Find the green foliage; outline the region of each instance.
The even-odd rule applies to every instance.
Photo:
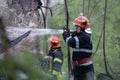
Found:
[[[65,25],[65,16],[63,14],[62,16],[63,12],[60,16],[60,14],[58,15],[56,15],[50,18],[49,23],[50,21],[50,28],[55,29],[60,29],[64,27],[65,27],[66,23]]]
[[[19,56],[14,57],[14,58],[8,54],[9,55],[6,55],[4,60],[2,61],[0,61],[1,63],[0,69],[2,69],[1,71],[1,75],[5,74],[4,75],[4,76],[6,75],[8,79],[9,80],[23,80],[25,79],[23,79],[20,77],[20,73],[21,71],[23,75],[23,72],[26,76],[26,79],[25,80],[39,80],[40,79],[45,80],[50,77],[50,75],[45,73],[39,65],[39,63],[35,57],[35,56],[29,53],[25,52],[24,52],[20,54],[17,55]]]

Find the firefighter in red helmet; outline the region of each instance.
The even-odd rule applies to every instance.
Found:
[[[63,33],[63,37],[66,43],[73,49],[72,60],[73,70],[74,80],[94,80],[94,72],[93,63],[91,59],[92,51],[93,46],[92,45],[91,34],[90,23],[87,17],[83,16],[80,16],[76,18],[73,23],[76,28],[76,31],[71,34],[69,33],[68,29],[65,29]]]
[[[61,76],[61,72],[63,61],[63,56],[60,44],[60,38],[56,36],[52,36],[48,38],[48,42],[50,43],[50,49],[48,55],[50,59],[49,62],[49,70],[52,74],[53,80],[58,80],[58,77]]]

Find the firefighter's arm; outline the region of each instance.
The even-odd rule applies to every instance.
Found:
[[[70,33],[71,32],[64,30],[62,35],[64,40],[70,47],[74,47],[75,45],[75,41],[74,36],[76,36],[76,31],[72,32],[71,36]]]
[[[65,28],[63,28],[63,32],[62,35],[65,42],[66,42],[66,38],[70,36],[70,32],[69,29]]]
[[[62,67],[63,59],[63,57],[61,53],[57,52],[58,53],[54,53],[53,66],[53,70],[58,71],[56,72],[60,72]]]
[[[54,61],[56,64],[54,64],[52,73],[55,78],[56,76],[57,80],[60,76],[61,78],[61,70],[62,64],[62,60],[58,59],[60,58],[55,58]]]
[[[49,64],[48,67],[49,67],[48,71],[51,72],[52,68],[52,58],[53,60],[52,56],[45,56],[45,60],[47,60]]]
[[[52,74],[56,76],[57,78],[61,76],[61,70],[63,61],[63,57],[61,53],[60,52],[56,52],[54,55],[53,64],[53,69]]]

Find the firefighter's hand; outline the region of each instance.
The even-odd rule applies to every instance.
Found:
[[[71,31],[67,28],[63,28],[63,33],[69,33]]]
[[[71,36],[73,37],[77,35],[77,32],[75,31],[73,32],[72,32]]]
[[[64,38],[65,38],[65,37],[70,35],[70,30],[66,28],[63,28],[63,34],[62,34]]]
[[[65,42],[66,42],[66,38],[70,36],[70,30],[66,28],[63,28],[63,32],[62,35]]]

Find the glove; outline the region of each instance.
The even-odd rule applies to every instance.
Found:
[[[62,34],[64,41],[69,35],[70,37],[70,30],[66,28],[63,28],[63,34]]]
[[[77,35],[77,32],[75,31],[73,32],[72,32],[71,36],[73,37]]]
[[[69,33],[71,31],[67,28],[63,28],[63,30],[64,32]]]

